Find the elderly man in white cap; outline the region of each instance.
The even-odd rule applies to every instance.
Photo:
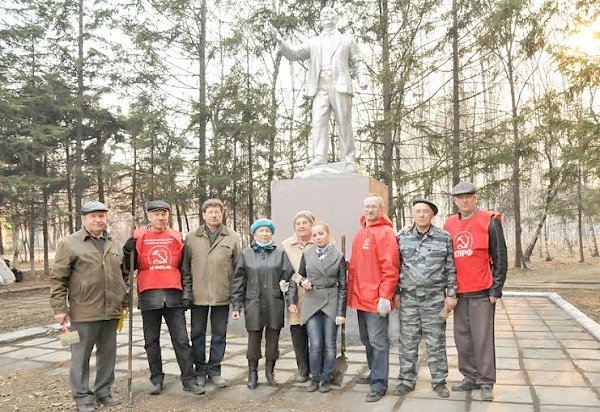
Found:
[[[57,322],[66,327],[69,321],[72,330],[78,332],[80,342],[71,345],[70,387],[79,412],[95,411],[94,400],[106,406],[118,405],[120,401],[112,396],[111,387],[114,381],[114,369],[116,357],[116,337],[118,320],[126,303],[127,287],[121,273],[122,247],[106,230],[108,220],[107,215],[108,209],[102,202],[91,201],[84,204],[81,209],[83,227],[78,231],[63,238],[58,244],[50,281],[50,301]],[[93,391],[89,388],[90,358],[94,345],[96,349],[96,378]]]
[[[481,389],[481,399],[485,401],[493,401],[493,386],[496,380],[494,328],[495,302],[501,297],[507,271],[507,251],[499,213],[481,210],[477,205],[476,186],[470,182],[460,182],[452,190],[453,199],[459,210],[458,214],[450,216],[445,224],[444,229],[449,232],[452,238],[456,270],[458,303],[454,315],[454,337],[457,349],[459,371],[465,376],[462,382],[452,386],[452,391],[469,391],[473,389]]]

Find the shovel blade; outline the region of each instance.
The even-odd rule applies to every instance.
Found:
[[[339,386],[342,384],[345,374],[348,368],[348,358],[344,356],[338,356],[336,359],[334,369],[332,376],[332,384]]]

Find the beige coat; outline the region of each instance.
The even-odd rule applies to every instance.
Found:
[[[102,255],[95,246],[84,228],[66,237],[59,242],[56,252],[50,280],[50,302],[55,314],[68,313],[71,321],[82,322],[115,319],[119,318],[127,296],[127,288],[122,276],[121,267],[123,255],[122,246],[108,235]]]
[[[181,266],[182,277],[191,272],[195,305],[211,306],[229,305],[230,299],[231,279],[241,250],[239,234],[223,225],[220,233],[211,247],[205,225],[201,225],[195,232],[189,233],[185,241],[184,255]]]
[[[293,267],[295,272],[292,278],[292,282],[296,280],[303,252],[305,249],[313,244],[312,237],[304,247],[295,234],[281,242],[281,243]],[[288,311],[288,320],[291,325],[301,325],[301,310],[300,310],[303,300],[305,292],[304,288],[298,288],[298,300],[297,304],[298,308],[298,312],[294,314]]]

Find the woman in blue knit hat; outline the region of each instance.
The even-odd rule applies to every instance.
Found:
[[[247,349],[248,369],[248,389],[256,389],[258,382],[258,362],[261,357],[261,342],[264,329],[265,341],[265,353],[266,363],[265,374],[268,384],[272,386],[278,386],[274,373],[275,363],[279,356],[279,349],[278,344],[280,331],[284,324],[284,317],[285,307],[284,296],[294,270],[282,248],[277,248],[272,239],[275,229],[275,225],[271,220],[263,218],[255,221],[251,226],[250,231],[254,239],[249,247],[243,250],[237,263],[232,282],[231,300],[233,309],[232,319],[236,320],[240,318],[240,310],[244,308],[245,324],[248,334],[248,345]]]

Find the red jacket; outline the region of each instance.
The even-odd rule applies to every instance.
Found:
[[[358,310],[377,313],[377,305],[380,297],[392,300],[398,284],[400,267],[398,242],[390,220],[383,212],[379,219],[367,226],[365,216],[361,217],[360,222],[362,227],[354,237],[352,247],[352,253],[348,271],[347,294],[347,301],[349,306]]]

